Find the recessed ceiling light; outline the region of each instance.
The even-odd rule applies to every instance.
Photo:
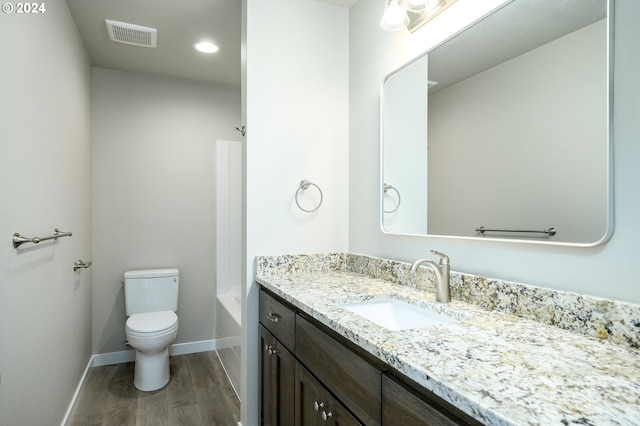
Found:
[[[220,49],[215,44],[208,42],[199,42],[194,44],[194,48],[199,51],[203,53],[214,53],[218,51]]]

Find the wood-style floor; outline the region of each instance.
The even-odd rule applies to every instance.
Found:
[[[72,426],[105,426],[184,425],[194,426],[203,425],[212,425],[235,426],[239,422],[240,404],[214,351],[170,357],[171,379],[167,386],[160,390],[151,392],[139,392],[133,385],[134,363],[95,367],[90,370],[84,390],[79,398],[77,408],[71,423]]]

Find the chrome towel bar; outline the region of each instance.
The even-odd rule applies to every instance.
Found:
[[[25,243],[32,243],[37,244],[43,241],[54,239],[55,240],[62,237],[72,236],[72,232],[63,232],[56,228],[53,235],[45,237],[37,237],[29,238],[25,237],[18,233],[14,233],[13,238],[13,247],[17,249],[20,246]]]
[[[546,234],[553,237],[556,233],[556,229],[553,227],[547,228],[549,229],[538,231],[540,230],[516,230],[494,229],[489,229],[483,226],[478,227],[480,228],[476,228],[476,232],[482,233],[489,232],[498,232],[521,233],[539,233]]]

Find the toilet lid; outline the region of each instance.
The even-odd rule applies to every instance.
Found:
[[[178,319],[176,314],[171,311],[159,311],[157,312],[152,312],[135,314],[130,316],[126,323],[126,327],[130,330],[135,332],[144,333],[156,332],[168,329],[175,325]]]

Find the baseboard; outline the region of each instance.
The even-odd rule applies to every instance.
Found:
[[[219,339],[210,340],[175,344],[174,344],[169,347],[169,355],[171,356],[210,351],[218,349],[219,343]],[[93,355],[91,367],[93,367],[131,362],[135,360],[135,349],[130,350]]]
[[[79,396],[84,388],[89,370],[93,367],[131,362],[135,360],[135,350],[130,350],[99,354],[95,354],[91,356],[74,394],[61,424],[61,426],[69,426],[75,412]],[[217,350],[219,341],[217,339],[210,340],[184,343],[174,344],[169,347],[169,352],[170,356],[180,355]]]
[[[95,367],[109,365],[131,362],[135,360],[135,350],[130,350],[114,352],[100,354],[95,354],[92,356],[91,367]]]
[[[76,410],[78,397],[82,392],[85,386],[86,382],[86,378],[91,367],[92,367],[92,363],[93,355],[89,360],[81,377],[78,385],[63,419],[61,425],[62,426],[66,426],[70,425],[71,421]]]
[[[218,349],[220,339],[212,339],[214,340],[209,340],[193,342],[176,344],[170,346],[169,351],[170,356],[181,355],[194,353],[212,351]]]

